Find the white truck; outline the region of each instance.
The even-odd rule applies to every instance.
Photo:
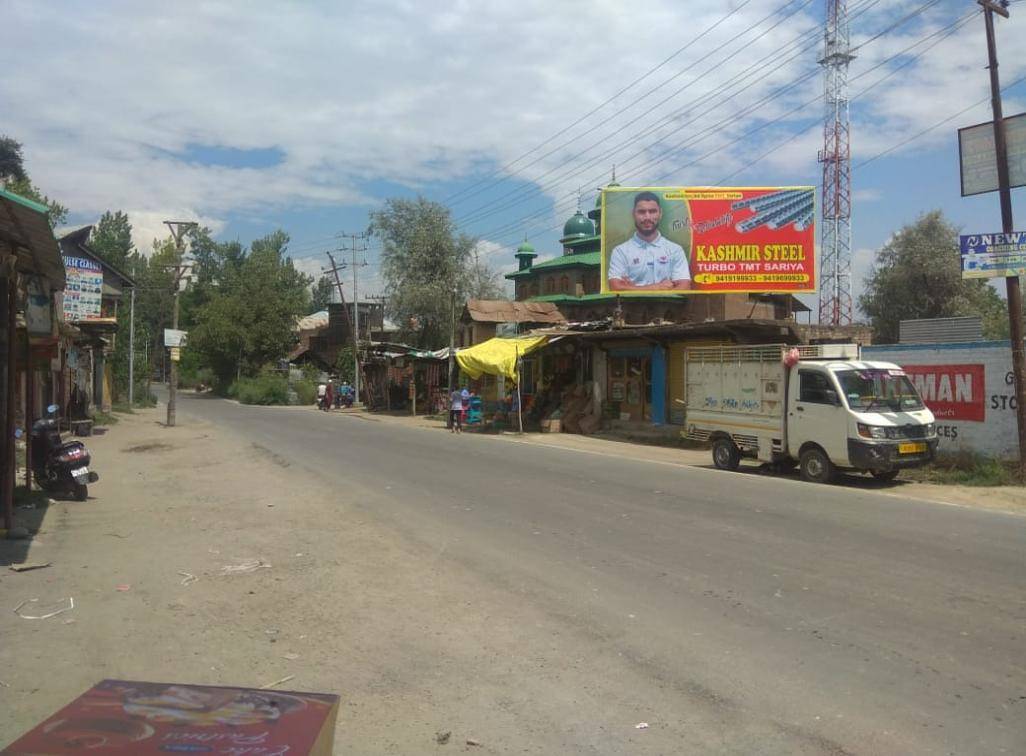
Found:
[[[695,347],[685,350],[686,437],[711,443],[715,467],[735,471],[744,456],[789,469],[799,466],[803,480],[828,483],[839,469],[866,472],[881,480],[892,480],[900,469],[924,465],[934,458],[938,441],[933,416],[902,369],[891,363],[861,361],[858,345],[787,346],[779,345]]]

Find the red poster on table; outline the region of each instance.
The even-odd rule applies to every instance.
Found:
[[[283,692],[268,690],[111,680],[104,680],[2,751],[13,756],[55,756],[63,754],[130,754],[134,756],[167,756],[171,754],[241,754],[267,756],[331,756],[339,698],[334,694]]]

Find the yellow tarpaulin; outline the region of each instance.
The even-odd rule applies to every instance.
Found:
[[[503,375],[515,382],[517,378],[517,359],[545,345],[548,340],[547,336],[518,338],[494,338],[456,353],[456,359],[462,371],[474,379],[480,378],[482,374]]]

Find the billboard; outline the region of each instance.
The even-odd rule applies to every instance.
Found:
[[[958,129],[961,188],[961,196],[969,196],[999,190],[994,127],[994,121]],[[1026,113],[1004,118],[1007,159],[1010,187],[1014,188],[1026,185]]]
[[[101,305],[103,278],[102,266],[92,259],[69,256],[62,256],[66,272],[66,286],[63,299],[64,320],[68,322],[73,322],[101,318]]]
[[[815,292],[817,285],[815,259],[815,187],[703,188],[669,187],[610,187],[602,190],[601,237],[602,293],[675,294],[745,292]]]

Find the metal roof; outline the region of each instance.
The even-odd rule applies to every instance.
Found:
[[[557,324],[565,323],[565,318],[554,303],[545,302],[471,299],[466,302],[463,318],[476,322],[501,323],[534,323]]]
[[[65,271],[56,240],[49,224],[47,207],[0,188],[0,243],[16,254],[17,258],[16,268],[18,272],[38,275],[49,283],[51,290],[64,290],[66,282]]]
[[[939,343],[976,342],[982,340],[982,319],[978,316],[927,319],[905,320],[899,321],[899,343]]]

